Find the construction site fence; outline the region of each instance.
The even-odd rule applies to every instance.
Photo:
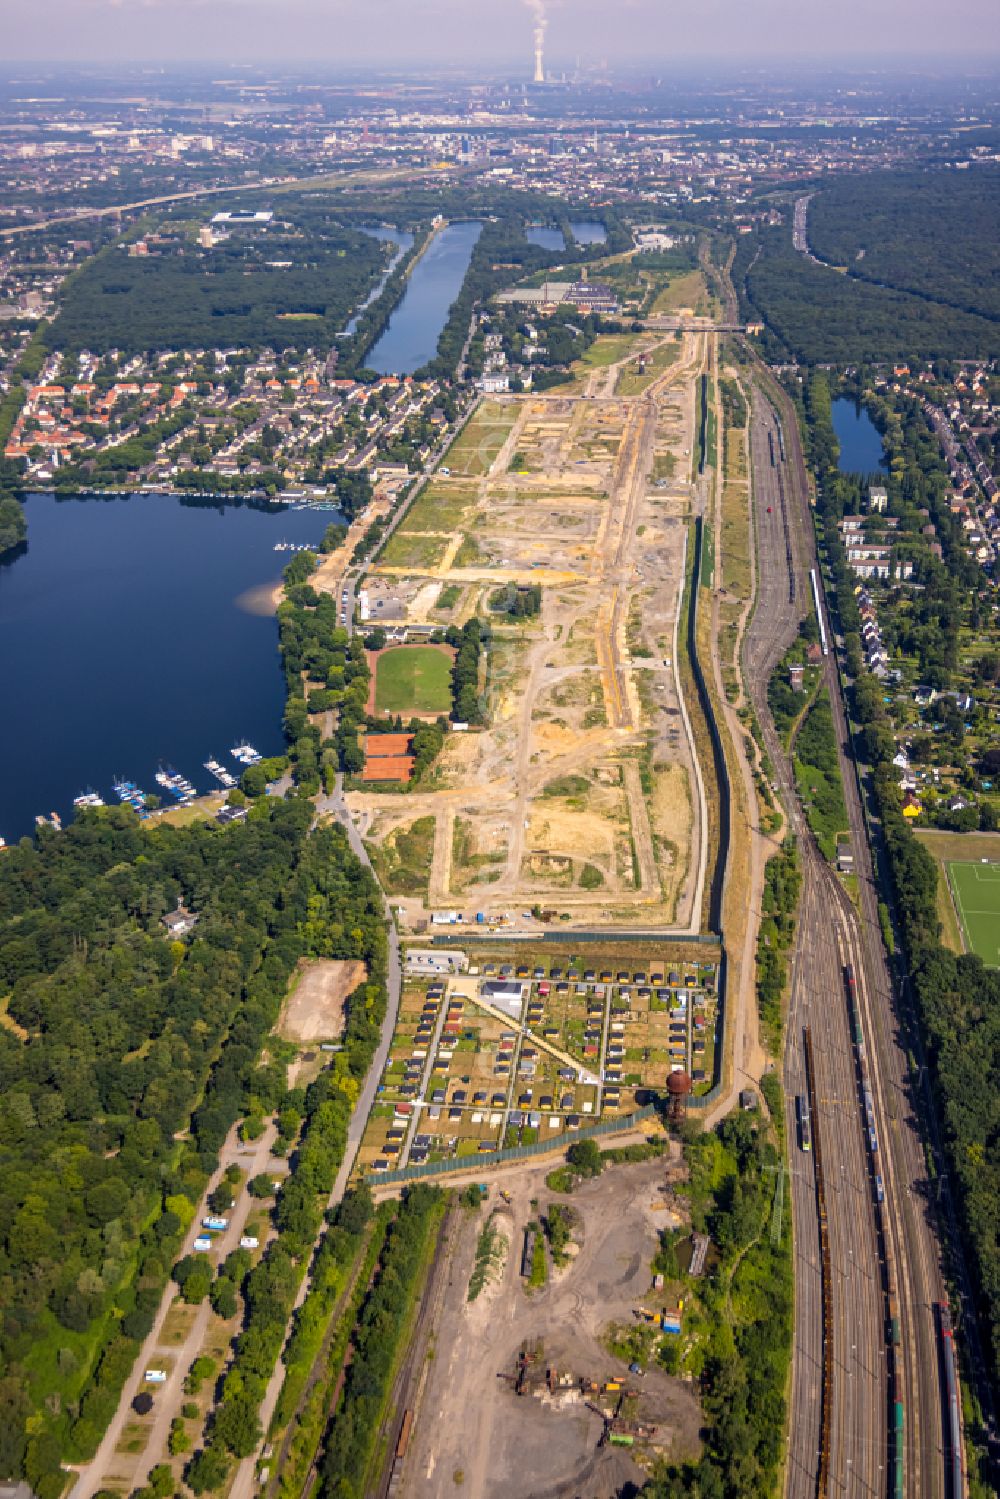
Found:
[[[571,946],[575,943],[592,943],[615,947],[621,944],[647,944],[654,942],[688,943],[718,948],[722,939],[715,933],[688,933],[666,929],[617,929],[611,928],[579,929],[559,929],[531,932],[495,930],[478,923],[462,922],[453,924],[458,930],[446,931],[432,930],[407,940],[409,945],[422,946],[429,941],[432,946],[467,946],[470,941],[491,942],[498,940],[530,944],[538,942]]]
[[[552,1153],[582,1139],[596,1138],[613,1133],[621,1133],[653,1117],[657,1112],[654,1104],[649,1104],[619,1119],[607,1119],[572,1131],[570,1135],[557,1142],[542,1139],[533,1144],[506,1148],[486,1154],[434,1161],[393,1171],[369,1173],[366,1179],[370,1186],[389,1185],[421,1180],[445,1174],[474,1171],[488,1172],[491,1168],[508,1162]]]

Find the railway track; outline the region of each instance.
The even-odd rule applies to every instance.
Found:
[[[802,1032],[808,1095],[810,1101],[812,1148],[821,1262],[822,1308],[822,1372],[818,1452],[817,1487],[818,1499],[825,1499],[829,1491],[833,1370],[833,1315],[832,1274],[822,1148],[823,1131],[820,1124],[819,1092],[817,1087],[811,1027],[806,1026]]]
[[[386,1453],[382,1472],[367,1491],[379,1499],[388,1499],[402,1492],[407,1478],[406,1465],[412,1431],[418,1417],[426,1364],[425,1354],[428,1338],[439,1316],[449,1281],[449,1273],[455,1245],[455,1226],[459,1215],[456,1209],[449,1209],[442,1225],[436,1250],[420,1297],[418,1314],[381,1423],[375,1449]]]
[[[824,1143],[842,1152],[843,1208],[835,1204],[830,1153],[821,1154],[830,1252],[835,1350],[831,1367],[829,1454],[825,1453],[827,1438],[807,1409],[807,1392],[815,1386],[816,1339],[830,1328],[825,1306],[818,1333],[814,1308],[797,1300],[794,1422],[807,1421],[807,1434],[793,1426],[794,1463],[789,1464],[788,1494],[821,1495],[835,1474],[846,1493],[926,1496],[931,1499],[947,1494],[942,1455],[944,1429],[933,1311],[944,1295],[933,1225],[917,1208],[926,1179],[921,1142],[913,1113],[906,1054],[900,1042],[893,992],[882,946],[875,888],[854,765],[845,754],[847,730],[833,656],[824,663],[838,737],[856,866],[862,866],[860,913],[812,842],[801,815],[790,767],[766,711],[766,682],[784,637],[779,619],[760,627],[743,663],[778,783],[803,850],[804,877],[793,998],[797,1021],[820,1014],[808,995],[810,967],[822,960],[827,977],[826,1008],[829,1013],[829,974],[843,975],[845,961],[857,976],[856,1007],[848,1031],[846,1014],[821,1016],[827,1040],[813,1060],[821,1131],[831,1112],[823,1104],[824,1074],[832,1090],[830,1106],[854,1117],[835,1132],[824,1131]],[[804,563],[816,566],[803,463],[796,430],[782,426],[761,381],[757,393],[771,410],[755,411],[755,488],[764,462],[764,489],[778,500],[781,538],[755,498],[762,591],[776,609],[784,588],[785,616],[796,614],[789,572],[802,584]],[[869,1201],[871,1228],[862,1228],[847,1182],[860,1172]],[[798,1213],[797,1238],[804,1234],[808,1195],[792,1191]],[[861,1324],[877,1349],[877,1360],[858,1357]],[[877,1148],[862,1133],[867,1085]],[[837,926],[839,949],[832,955],[820,928]],[[860,1082],[856,1048],[860,1035],[868,1082]],[[867,1395],[877,1411],[877,1433],[863,1406]],[[786,1084],[796,1071],[786,1058]],[[854,1340],[848,1326],[860,1327]]]
[[[822,1346],[830,1327],[822,1265],[810,1263],[806,1216],[816,1219],[815,1184],[801,1166],[792,1188],[797,1222],[797,1277],[806,1293],[797,1297],[794,1418],[787,1493],[817,1495],[835,1477],[847,1493],[943,1495],[941,1401],[934,1398],[926,1368],[936,1377],[937,1357],[928,1344],[941,1279],[930,1225],[913,1221],[914,1147],[922,1156],[914,1122],[904,1123],[908,1078],[891,1016],[891,986],[879,983],[877,897],[873,919],[864,900],[860,916],[812,841],[801,813],[790,765],[766,712],[766,682],[806,603],[805,572],[815,564],[804,467],[796,433],[777,416],[769,390],[759,383],[753,405],[754,507],[758,541],[762,617],[748,635],[743,664],[778,785],[803,852],[803,897],[793,970],[793,1008],[797,1024],[812,1022],[820,1126],[843,1114],[823,1135],[830,1292],[834,1298],[832,1367]],[[845,952],[851,953],[860,980],[859,1015],[873,1077],[871,1091],[885,1171],[874,1172],[866,1154],[846,1006],[838,1016],[828,1004],[832,984],[840,985]],[[835,715],[842,710],[832,656],[825,664]],[[830,1378],[829,1401],[817,1402],[817,1368]],[[856,861],[868,850],[863,826],[859,837],[851,819]],[[790,1055],[786,1059],[786,1086],[791,1090],[801,1072]],[[870,1207],[862,1211],[854,1186],[860,1178]],[[821,1432],[819,1409],[831,1416],[828,1437]],[[845,764],[845,794],[852,789],[853,766]],[[814,991],[814,974],[824,974],[822,998]],[[890,1316],[891,1305],[909,1308],[908,1315]],[[861,1343],[870,1343],[877,1353],[867,1358]],[[840,949],[829,935],[836,925]],[[839,733],[842,753],[847,725]]]

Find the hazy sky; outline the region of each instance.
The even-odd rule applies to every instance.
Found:
[[[532,15],[528,0],[0,0],[1,54],[5,59],[69,60],[301,61],[335,67],[340,63],[479,63],[485,68],[523,57],[530,63]],[[863,62],[922,57],[938,62],[957,57],[985,60],[1000,56],[997,0],[545,0],[550,61],[640,61],[650,64],[691,57],[729,62],[803,56]]]

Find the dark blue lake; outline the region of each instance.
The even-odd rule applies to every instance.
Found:
[[[529,242],[551,251],[563,251],[565,247],[565,241],[561,230],[550,226],[534,225],[526,228],[526,237]]]
[[[832,421],[840,449],[838,465],[841,472],[865,474],[887,469],[881,436],[867,412],[852,400],[841,398],[832,402]]]
[[[284,688],[277,648],[277,628],[267,597],[288,556],[274,551],[276,541],[316,543],[337,513],[191,501],[156,494],[104,501],[32,495],[25,502],[29,532],[28,551],[0,567],[0,832],[8,841],[32,831],[36,813],[71,815],[73,797],[91,787],[112,803],[111,779],[117,774],[136,780],[145,791],[160,793],[152,777],[162,759],[178,769],[202,791],[215,787],[202,763],[212,755],[238,774],[229,749],[245,736],[264,754],[281,753]]]
[[[588,221],[570,221],[570,230],[579,245],[604,244],[607,239],[607,232],[604,224],[599,221]]]
[[[383,374],[409,374],[435,358],[439,338],[452,304],[458,296],[482,226],[478,221],[450,223],[435,236],[413,267],[404,295],[392,314],[386,329],[365,360],[367,366]]]

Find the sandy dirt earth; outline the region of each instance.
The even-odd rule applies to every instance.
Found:
[[[399,889],[408,921],[419,926],[430,910],[467,901],[474,909],[501,912],[515,905],[549,905],[581,924],[640,920],[685,930],[700,928],[704,865],[702,804],[674,658],[687,530],[696,497],[691,481],[695,382],[707,355],[702,335],[685,334],[666,369],[632,397],[615,396],[616,364],[594,391],[510,399],[516,415],[500,451],[491,448],[470,503],[470,477],[436,479],[436,516],[448,515],[448,484],[456,488],[455,530],[423,565],[378,565],[369,584],[382,616],[442,625],[477,611],[492,622],[486,689],[488,723],[483,731],[451,738],[424,786],[404,795],[360,791],[349,796],[350,810],[370,841],[378,843],[426,816],[439,821],[425,893]],[[490,598],[503,583],[543,585],[540,615],[516,622],[490,611]],[[407,540],[407,520],[399,532],[400,545],[419,546],[419,532]]]
[[[365,966],[362,962],[342,960],[318,960],[300,964],[297,981],[285,1002],[276,1030],[283,1038],[302,1043],[337,1039],[344,1030],[344,1002],[366,976]]]
[[[449,1285],[431,1341],[433,1356],[427,1362],[401,1494],[428,1499],[467,1493],[479,1499],[610,1499],[628,1482],[642,1484],[644,1471],[625,1450],[599,1445],[604,1423],[579,1392],[580,1376],[603,1382],[628,1375],[626,1365],[608,1351],[601,1340],[610,1322],[629,1321],[651,1291],[650,1260],[669,1215],[651,1208],[666,1170],[663,1159],[613,1168],[567,1197],[555,1196],[545,1187],[545,1168],[505,1174],[501,1182],[513,1199],[508,1207],[493,1192],[486,1208],[468,1216],[450,1263]],[[630,1382],[639,1389],[637,1418],[657,1431],[648,1449],[678,1456],[696,1453],[702,1413],[688,1385],[652,1367]],[[552,1201],[568,1202],[580,1216],[578,1252],[567,1269],[555,1271],[545,1288],[529,1293],[520,1273],[525,1224]],[[470,1305],[467,1294],[478,1235],[491,1209],[510,1244],[502,1274]],[[539,1363],[573,1377],[576,1388],[517,1396],[503,1375],[515,1370],[518,1352],[526,1343],[543,1345]]]

